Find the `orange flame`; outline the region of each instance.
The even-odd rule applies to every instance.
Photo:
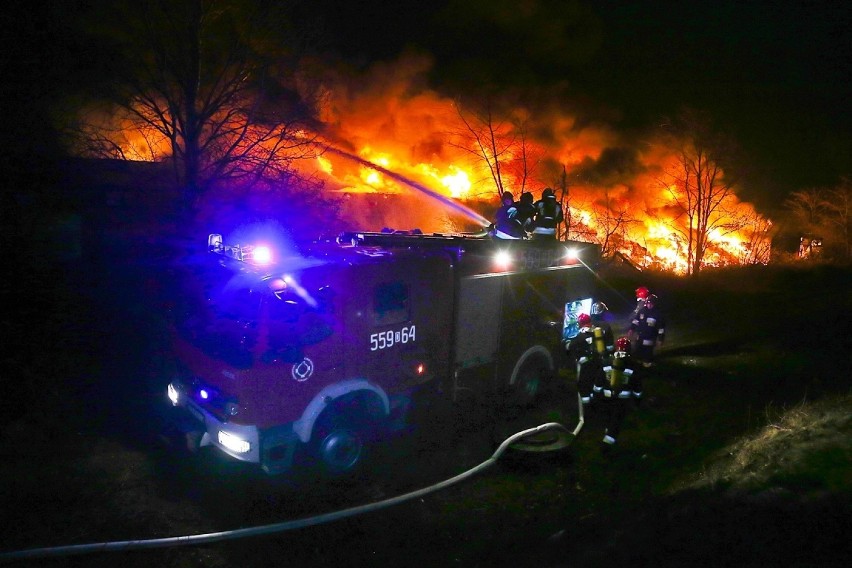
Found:
[[[320,112],[327,128],[323,134],[330,144],[345,152],[328,152],[314,160],[306,160],[298,167],[325,180],[328,192],[339,192],[344,202],[343,215],[350,217],[354,229],[419,228],[425,232],[471,230],[439,205],[417,196],[415,191],[380,171],[345,157],[346,152],[444,195],[456,199],[489,216],[497,206],[497,189],[488,164],[477,153],[455,101],[423,86],[431,61],[420,57],[407,57],[393,64],[378,64],[354,87],[354,82],[329,74],[327,78],[329,96]],[[673,200],[679,189],[661,185],[661,179],[677,158],[661,144],[634,145],[635,167],[627,171],[617,170],[607,178],[581,175],[585,168],[598,162],[608,148],[631,148],[631,142],[608,126],[591,124],[560,109],[556,102],[537,113],[519,107],[510,115],[525,118],[525,155],[538,157],[528,169],[518,168],[518,147],[509,148],[501,157],[504,188],[518,195],[523,189],[538,195],[545,186],[559,188],[574,226],[568,236],[601,242],[610,239],[610,252],[620,252],[642,267],[656,267],[677,272],[687,272],[685,225]],[[768,253],[768,247],[754,241],[769,236],[712,230],[705,264],[718,265],[740,262],[759,247]],[[763,220],[751,205],[730,197],[725,209],[733,214]],[[613,225],[618,231],[606,234]]]

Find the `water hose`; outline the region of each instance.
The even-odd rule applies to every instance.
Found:
[[[443,489],[465,480],[483,471],[493,465],[507,450],[514,443],[523,438],[535,435],[548,430],[560,430],[576,438],[584,423],[582,405],[578,399],[579,421],[573,432],[557,422],[547,423],[515,433],[504,440],[495,451],[490,458],[470,469],[446,480],[417,490],[379,501],[305,518],[252,527],[209,533],[151,539],[105,542],[31,549],[0,553],[0,561],[69,556],[100,552],[113,552],[205,544],[294,530],[326,523],[387,508]]]

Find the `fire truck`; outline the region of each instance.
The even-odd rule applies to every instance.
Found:
[[[601,252],[597,245],[582,242],[507,240],[472,234],[424,234],[413,232],[352,232],[310,243],[293,255],[260,244],[227,244],[219,233],[209,235],[205,253],[191,264],[172,317],[172,344],[177,366],[167,388],[171,420],[195,447],[208,446],[276,475],[308,462],[333,476],[350,474],[368,461],[369,449],[390,425],[404,420],[418,391],[455,399],[462,393],[496,393],[521,405],[533,403],[544,386],[557,375],[566,340],[576,333],[576,313],[588,310],[595,287],[594,268]]]

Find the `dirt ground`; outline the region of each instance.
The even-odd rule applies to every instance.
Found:
[[[776,413],[804,402],[849,394],[850,271],[825,267],[797,270],[758,268],[709,274],[695,281],[602,270],[602,297],[623,320],[633,305],[631,293],[639,278],[660,293],[669,321],[667,342],[646,384],[647,401],[629,416],[616,453],[600,453],[601,419],[591,412],[574,444],[561,451],[536,454],[511,451],[478,473],[455,484],[382,509],[313,526],[210,544],[21,559],[2,557],[4,564],[35,566],[425,566],[610,566],[622,563],[661,566],[847,566],[852,560],[849,537],[852,515],[849,473],[830,486],[812,478],[773,483],[751,491],[692,486],[729,445],[764,428]],[[437,484],[487,461],[505,436],[519,429],[553,421],[573,428],[578,419],[571,373],[563,372],[536,409],[521,414],[498,411],[485,401],[469,400],[456,405],[435,404],[411,430],[387,441],[367,476],[349,483],[329,483],[305,476],[275,480],[205,451],[189,458],[161,439],[149,410],[163,399],[159,357],[164,345],[154,310],[145,303],[148,268],[138,265],[33,272],[8,296],[12,317],[5,322],[9,351],[4,360],[4,383],[10,394],[4,402],[0,505],[4,519],[0,554],[35,548],[204,534],[281,523],[371,503]],[[849,472],[852,461],[847,437],[845,446],[830,454],[823,470]]]

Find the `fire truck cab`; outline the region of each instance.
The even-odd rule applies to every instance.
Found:
[[[257,464],[268,473],[283,473],[306,458],[331,475],[347,474],[362,465],[368,449],[392,423],[404,421],[414,393],[425,388],[453,397],[464,391],[499,393],[525,405],[533,401],[543,382],[556,375],[578,302],[591,300],[595,281],[592,269],[600,254],[597,245],[575,242],[502,241],[483,236],[395,233],[344,233],[335,239],[315,242],[290,257],[257,245],[228,245],[219,234],[209,234],[206,254],[197,262],[190,263],[171,321],[176,370],[167,387],[173,421],[195,446],[211,445],[238,460]]]

